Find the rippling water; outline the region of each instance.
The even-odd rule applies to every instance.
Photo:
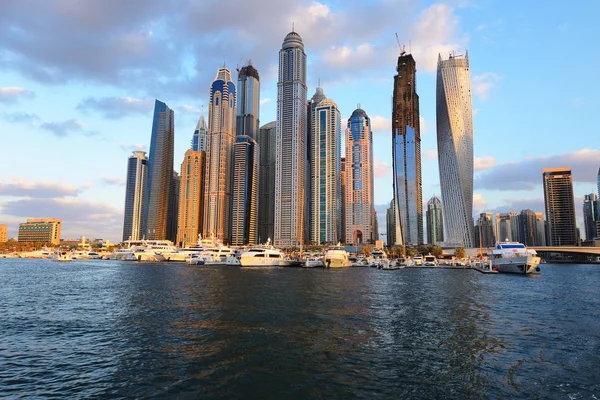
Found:
[[[331,270],[283,268],[192,267],[182,264],[151,264],[110,261],[79,261],[63,264],[48,260],[0,260],[0,397],[124,398],[141,397],[221,398],[600,398],[600,265],[545,265],[540,276],[483,275],[474,271],[417,269],[387,271],[365,268]]]

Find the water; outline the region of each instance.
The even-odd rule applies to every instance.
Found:
[[[600,399],[600,265],[544,265],[541,276],[484,275],[474,271],[418,269],[387,271],[365,268],[331,270],[286,268],[242,269],[235,267],[192,267],[182,264],[146,264],[111,261],[76,261],[64,264],[48,260],[0,260],[0,396],[51,398],[222,398],[226,399],[303,398],[539,398]]]

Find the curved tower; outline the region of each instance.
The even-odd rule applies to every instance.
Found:
[[[443,60],[439,54],[437,69],[436,110],[438,155],[442,201],[445,229],[445,243],[469,247],[474,247],[474,236],[472,210],[473,196],[473,143],[472,100],[468,53],[464,57],[451,55],[448,60]]]
[[[225,242],[229,241],[230,237],[232,172],[232,164],[233,146],[235,138],[236,104],[236,89],[229,69],[223,67],[218,70],[217,75],[211,86],[209,110],[209,128],[206,146],[205,188],[203,224],[203,233],[204,237],[212,235]]]
[[[274,244],[282,246],[296,246],[304,243],[305,227],[305,171],[307,151],[306,146],[307,107],[306,66],[306,55],[301,37],[295,32],[290,32],[285,38],[279,54],[279,74],[277,88],[276,155],[275,195]]]
[[[345,175],[346,179],[345,198],[345,237],[346,243],[358,244],[374,242],[375,238],[374,220],[373,185],[373,166],[372,133],[370,119],[364,110],[356,109],[348,120],[345,141]]]

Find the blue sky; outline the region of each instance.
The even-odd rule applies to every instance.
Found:
[[[371,116],[374,130],[375,198],[381,217],[392,196],[391,163],[391,101],[398,48],[395,33],[417,61],[417,91],[420,96],[423,200],[440,193],[435,122],[435,67],[438,53],[469,51],[473,92],[475,160],[474,216],[483,211],[543,210],[542,167],[570,166],[573,171],[576,211],[580,217],[584,194],[597,191],[596,178],[600,160],[596,112],[600,109],[597,46],[600,36],[595,19],[600,10],[596,1],[567,1],[528,2],[485,0],[433,2],[404,0],[322,1],[241,0],[219,1],[131,0],[127,1],[25,0],[3,3],[0,24],[0,222],[9,224],[9,235],[15,237],[19,223],[30,217],[63,218],[63,238],[85,236],[119,241],[121,236],[126,162],[132,150],[149,148],[153,100],[158,97],[176,111],[175,167],[178,171],[202,108],[208,101],[210,83],[224,62],[232,70],[251,60],[261,76],[261,126],[275,119],[278,51],[293,22],[303,39],[308,59],[308,95],[313,96],[319,78],[326,95],[338,104],[344,121],[359,104]]]

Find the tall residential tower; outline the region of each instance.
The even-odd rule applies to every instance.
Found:
[[[258,238],[259,242],[264,243],[269,239],[273,240],[274,236],[274,220],[275,198],[275,183],[276,161],[276,122],[274,121],[261,126],[259,132],[258,142],[260,151],[259,174],[259,192],[258,232]]]
[[[125,193],[124,219],[122,240],[139,240],[143,238],[144,229],[143,214],[144,198],[145,194],[147,171],[147,164],[146,153],[143,151],[134,151],[132,156],[129,157],[127,165],[127,173]]]
[[[438,155],[441,191],[445,230],[445,242],[451,244],[471,248],[474,244],[474,238],[472,208],[473,198],[473,143],[472,100],[468,52],[464,57],[459,55],[450,55],[449,59],[445,60],[439,54],[437,69],[436,110]]]
[[[442,204],[439,198],[434,195],[427,203],[426,219],[427,223],[427,242],[432,245],[437,245],[444,241],[443,228],[443,221]]]
[[[543,182],[545,206],[545,213],[548,224],[548,237],[549,241],[548,246],[573,246],[577,244],[577,232],[572,180],[571,169],[567,167],[559,168],[545,168],[542,170],[543,174]]]

